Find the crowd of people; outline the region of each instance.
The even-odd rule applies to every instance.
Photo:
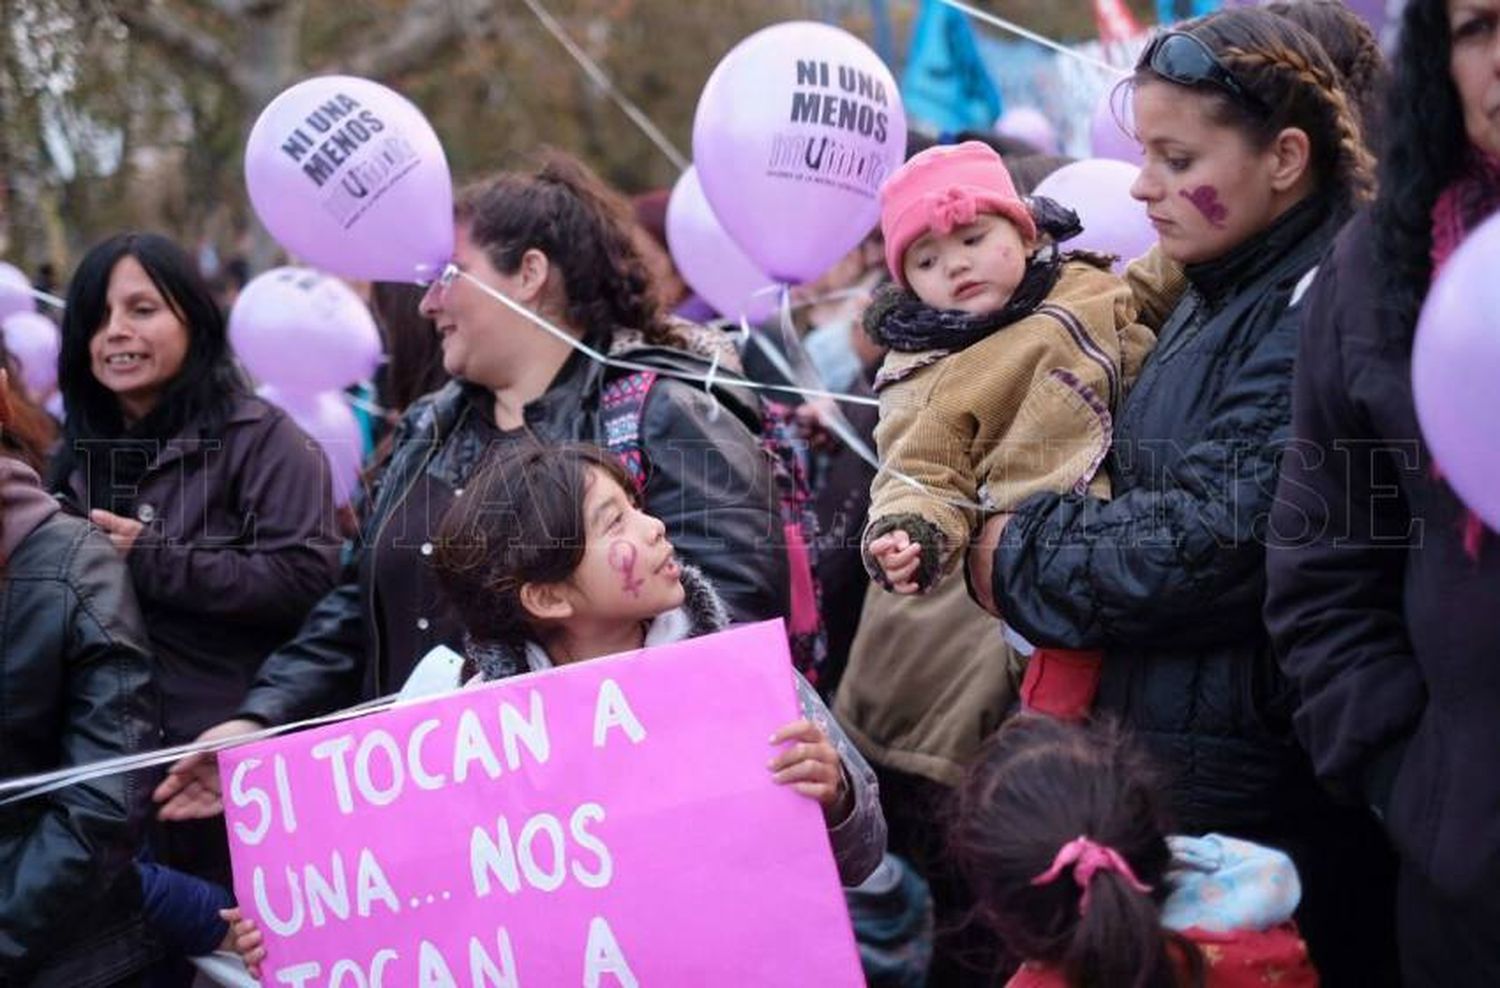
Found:
[[[390,428],[371,445],[361,492],[341,516],[321,452],[236,364],[221,307],[188,252],[159,234],[120,233],[91,248],[66,280],[57,422],[0,366],[0,780],[196,741],[222,743],[403,691],[451,689],[713,633],[735,623],[793,617],[802,717],[777,731],[770,777],[820,805],[870,985],[1490,985],[1500,982],[1500,784],[1484,759],[1500,740],[1500,566],[1492,534],[1449,488],[1416,423],[1409,364],[1427,288],[1474,228],[1500,211],[1500,0],[1408,0],[1391,61],[1341,0],[1290,0],[1217,13],[1157,32],[1123,85],[1144,159],[1131,193],[1157,230],[1157,245],[1129,262],[1068,248],[1082,223],[1069,205],[1028,194],[1061,159],[1008,139],[968,133],[942,144],[911,134],[907,161],[881,188],[881,226],[821,280],[798,289],[805,351],[832,390],[879,399],[845,419],[880,455],[877,471],[829,429],[829,409],[777,375],[776,332],[743,338],[686,293],[660,240],[661,196],[630,203],[562,152],[463,189],[453,209],[456,278],[370,290],[388,356],[375,385]],[[155,772],[103,774],[0,807],[0,987],[191,985],[191,956],[234,950],[258,977],[267,951],[252,916],[234,904],[216,755],[203,750]],[[436,685],[419,667],[441,645],[463,656],[463,671]],[[788,537],[787,491],[818,521],[811,546]],[[624,594],[613,577],[621,545],[648,576]],[[630,372],[596,360],[575,344],[632,362]],[[561,330],[547,333],[492,292]]]

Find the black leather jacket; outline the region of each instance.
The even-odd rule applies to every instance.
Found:
[[[1310,770],[1291,732],[1294,693],[1278,669],[1261,613],[1265,590],[1265,538],[1282,449],[1290,434],[1292,373],[1301,314],[1293,295],[1340,228],[1342,215],[1305,200],[1264,233],[1218,261],[1186,269],[1192,286],[1162,327],[1157,346],[1116,417],[1113,448],[1107,462],[1113,487],[1113,499],[1043,493],[1023,502],[1007,527],[994,559],[993,592],[1000,611],[1028,640],[1041,645],[1105,650],[1104,670],[1096,705],[1141,735],[1171,775],[1172,810],[1185,833],[1215,829],[1244,834],[1274,834],[1290,800],[1301,799],[1312,785]]]
[[[22,539],[0,573],[0,778],[12,778],[156,748],[160,732],[146,635],[124,560],[100,532],[78,519],[54,512]],[[141,914],[140,889],[132,859],[142,840],[149,791],[140,775],[111,775],[0,808],[0,987],[110,985],[144,967],[151,958]]]
[[[349,557],[339,584],[315,606],[298,635],[267,658],[238,715],[270,724],[284,724],[397,690],[421,654],[412,654],[411,624],[428,628],[423,609],[438,596],[436,580],[416,546],[434,534],[441,515],[408,508],[403,502],[422,485],[438,484],[449,493],[459,490],[478,467],[491,442],[508,441],[480,420],[483,413],[470,384],[453,382],[410,407],[397,430],[392,457],[373,496],[357,550]],[[669,540],[685,561],[700,568],[719,591],[735,621],[762,620],[786,614],[788,586],[771,465],[756,436],[761,425],[758,397],[748,389],[716,385],[717,405],[698,385],[662,376],[652,388],[641,418],[641,446],[650,465],[644,507],[665,523]],[[605,441],[598,400],[610,371],[575,352],[546,393],[524,409],[526,432],[543,442]],[[705,374],[709,363],[681,350],[641,346],[615,355],[656,367],[678,367]],[[394,551],[386,524],[398,516],[411,565],[402,568],[407,585],[393,589],[392,566],[382,565],[377,554]],[[456,638],[441,643],[462,647]]]

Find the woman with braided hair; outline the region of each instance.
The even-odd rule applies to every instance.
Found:
[[[1500,985],[1500,779],[1489,760],[1500,741],[1500,542],[1458,501],[1421,437],[1414,409],[1410,366],[1417,317],[1432,280],[1474,227],[1500,212],[1500,0],[1409,0],[1388,101],[1379,198],[1341,234],[1308,295],[1294,390],[1294,443],[1286,452],[1272,525],[1267,618],[1286,670],[1300,689],[1295,724],[1321,779],[1375,808],[1398,852],[1397,943],[1406,985]]]
[[[1276,0],[1263,6],[1268,10],[1297,24],[1318,40],[1336,71],[1347,98],[1353,103],[1359,116],[1362,132],[1368,137],[1379,130],[1379,111],[1385,97],[1389,76],[1385,58],[1370,24],[1341,0]]]
[[[1114,445],[1106,462],[1115,497],[1037,494],[988,522],[970,557],[971,586],[981,602],[1039,647],[1103,650],[1103,671],[1094,706],[1136,733],[1166,771],[1168,806],[1182,834],[1218,832],[1284,849],[1297,862],[1305,892],[1297,918],[1327,985],[1389,984],[1392,898],[1389,851],[1363,807],[1335,807],[1317,784],[1291,728],[1296,693],[1280,673],[1263,618],[1266,522],[1276,485],[1280,449],[1290,432],[1291,379],[1305,282],[1349,214],[1373,193],[1373,175],[1357,117],[1318,41],[1293,23],[1259,8],[1220,12],[1158,35],[1144,50],[1132,80],[1135,125],[1146,159],[1133,189],[1159,233],[1159,246],[1128,270],[1145,320],[1159,326],[1158,343],[1114,421]],[[1173,302],[1162,302],[1167,262],[1182,266],[1188,290]]]

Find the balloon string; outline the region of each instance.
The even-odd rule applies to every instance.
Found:
[[[37,289],[28,286],[25,290],[35,299],[46,303],[57,309],[65,309],[65,300],[53,294]]]
[[[590,359],[602,365],[632,372],[647,372],[677,378],[699,384],[709,383],[709,375],[668,368],[661,368],[605,355],[559,328],[543,317],[511,299],[503,293],[473,276],[450,265],[449,270],[474,285],[481,291],[498,301]],[[874,398],[821,390],[769,384],[748,379],[740,375],[721,371],[713,378],[713,382],[765,391],[795,391],[807,397],[817,397],[874,407],[880,403]]]
[[[655,125],[638,106],[621,92],[597,63],[570,38],[550,12],[536,0],[522,0],[525,4],[598,86],[609,96],[681,173],[689,167],[689,161]]]
[[[642,371],[701,384],[723,382],[762,391],[797,393],[805,398],[820,398],[879,408],[878,398],[829,391],[825,388],[796,337],[791,323],[789,286],[781,286],[781,328],[784,341],[802,368],[800,372],[756,334],[752,334],[775,367],[787,380],[787,384],[771,384],[720,371],[717,375],[700,374],[671,368],[656,367],[605,355],[562,330],[543,317],[470,274],[450,264],[444,271],[443,278],[461,277],[570,347],[602,365],[634,372]],[[984,511],[989,509],[979,503],[942,494],[883,462],[859,436],[837,405],[819,406],[820,417],[826,427],[851,450],[879,473],[886,473],[934,498],[959,507]]]
[[[970,16],[1025,38],[1061,54],[1118,76],[1129,75],[1128,71],[1075,50],[993,14],[975,8],[958,0],[940,0],[945,4]]]
[[[112,775],[136,771],[171,763],[192,754],[219,751],[303,729],[343,721],[392,708],[397,705],[398,697],[394,694],[330,713],[288,724],[266,728],[232,738],[208,741],[199,741],[139,754],[124,756],[22,777],[0,780],[1,806],[28,800],[69,786]]]

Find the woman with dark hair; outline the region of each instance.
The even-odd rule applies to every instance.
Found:
[[[1397,941],[1405,984],[1455,986],[1500,984],[1500,779],[1488,758],[1500,744],[1500,545],[1449,489],[1421,436],[1413,405],[1410,365],[1416,320],[1432,279],[1471,230],[1500,211],[1500,0],[1412,0],[1406,8],[1388,105],[1379,197],[1341,235],[1308,295],[1293,403],[1295,443],[1286,451],[1272,524],[1267,619],[1287,671],[1301,691],[1295,724],[1322,780],[1376,809],[1400,856]]]
[[[4,693],[0,729],[0,778],[12,778],[139,753],[157,744],[157,714],[147,637],[126,566],[103,534],[85,522],[62,513],[26,460],[28,439],[18,434],[5,372],[0,369],[0,680]],[[108,775],[0,808],[0,984],[46,988],[88,988],[131,984],[154,958],[145,933],[141,885],[131,861],[140,842],[147,804],[140,780],[127,775]]]
[[[1385,57],[1368,22],[1341,0],[1277,0],[1264,5],[1265,9],[1296,24],[1317,39],[1337,71],[1343,89],[1359,115],[1362,132],[1369,136],[1380,130],[1380,112],[1389,78]]]
[[[165,744],[183,743],[236,710],[264,655],[294,632],[309,608],[333,583],[337,558],[330,479],[322,453],[283,412],[249,393],[234,364],[222,315],[186,253],[162,236],[134,232],[110,238],[87,252],[70,282],[58,376],[67,412],[64,440],[53,469],[54,484],[70,504],[106,533],[130,568],[156,658]],[[227,848],[221,827],[157,827],[152,836],[158,861],[228,884]]]
[[[1184,833],[1223,832],[1286,849],[1303,873],[1306,892],[1298,919],[1328,984],[1375,985],[1390,976],[1382,931],[1390,921],[1389,864],[1380,834],[1359,808],[1340,811],[1319,790],[1290,726],[1296,691],[1281,677],[1261,613],[1265,589],[1265,527],[1276,482],[1280,448],[1289,434],[1291,377],[1301,315],[1299,290],[1354,207],[1370,196],[1374,180],[1356,116],[1317,40],[1287,20],[1255,8],[1221,12],[1159,35],[1145,48],[1132,81],[1135,122],[1146,160],[1133,189],[1159,232],[1159,247],[1127,273],[1153,323],[1152,260],[1182,264],[1190,287],[1161,322],[1157,344],[1114,421],[1114,445],[1106,461],[1115,498],[1040,494],[988,522],[970,564],[975,595],[1038,646],[1105,651],[1096,705],[1139,735],[1168,773],[1170,807]]]
[[[282,724],[399,689],[420,658],[440,643],[460,649],[464,628],[441,593],[431,563],[435,525],[470,481],[491,447],[521,441],[614,443],[626,432],[639,456],[631,456],[632,475],[646,508],[663,522],[677,552],[713,580],[735,620],[761,620],[786,613],[787,581],[771,469],[758,441],[759,400],[747,390],[719,385],[710,396],[699,386],[662,374],[652,382],[603,366],[494,298],[486,290],[496,291],[590,347],[668,371],[708,372],[710,361],[687,350],[696,340],[660,317],[644,266],[629,239],[627,207],[579,162],[554,153],[533,173],[506,173],[464,191],[456,205],[455,275],[433,283],[421,307],[440,335],[444,367],[456,380],[410,407],[397,431],[393,455],[373,494],[359,544],[339,586],[319,603],[296,638],[269,657],[237,717],[205,735],[228,738],[265,724]],[[165,817],[190,817],[220,812],[214,760],[197,756],[179,763],[157,793]],[[637,390],[622,394],[618,381],[630,381]]]

